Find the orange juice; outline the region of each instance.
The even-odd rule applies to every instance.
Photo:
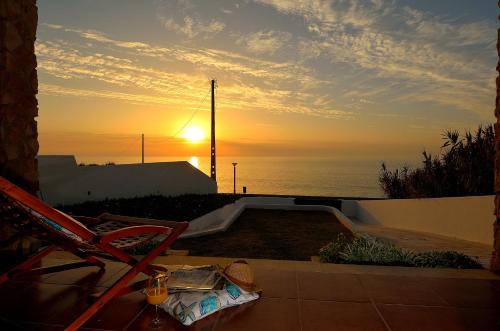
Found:
[[[165,288],[148,288],[146,292],[147,297],[147,301],[149,304],[156,305],[162,304],[166,299],[168,295],[167,289]]]

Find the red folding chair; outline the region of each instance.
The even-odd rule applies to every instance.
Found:
[[[129,284],[135,277],[140,272],[150,275],[163,268],[151,264],[152,260],[167,249],[188,226],[187,222],[152,221],[156,225],[146,224],[147,220],[104,214],[96,219],[82,217],[81,220],[92,225],[86,226],[75,219],[47,205],[0,176],[0,215],[1,221],[8,224],[17,229],[18,233],[32,236],[50,244],[42,249],[25,261],[0,276],[0,284],[10,279],[14,279],[22,275],[31,274],[43,274],[89,266],[96,266],[104,270],[105,263],[98,258],[109,259],[125,263],[131,266],[130,270],[97,298],[81,315],[66,328],[66,330],[76,330],[81,326],[112,298],[144,288],[144,281]],[[35,267],[38,261],[60,247],[85,260],[56,266],[39,268]],[[146,256],[139,260],[129,254],[124,250],[153,241],[158,243]],[[120,227],[131,222],[139,225]]]

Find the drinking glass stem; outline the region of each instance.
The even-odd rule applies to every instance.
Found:
[[[153,328],[157,328],[160,327],[161,323],[161,322],[158,315],[158,305],[155,305],[155,315],[156,315],[154,319],[152,320],[151,324]]]

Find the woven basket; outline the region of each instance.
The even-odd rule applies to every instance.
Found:
[[[246,291],[251,292],[256,290],[254,282],[254,275],[253,271],[246,261],[242,260],[238,260],[230,264],[224,268],[223,274],[226,278]]]

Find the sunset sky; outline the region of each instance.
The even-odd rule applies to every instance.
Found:
[[[445,128],[465,129],[492,122],[494,105],[496,53],[495,54],[497,1],[475,0],[244,0],[240,1],[196,0],[39,0],[39,25],[36,48],[39,79],[39,137],[41,154],[107,155],[114,156],[137,154],[141,133],[145,133],[148,153],[156,156],[209,155],[208,142],[210,111],[209,80],[217,78],[218,155],[269,155],[374,156],[413,155],[425,148],[432,150],[440,145],[440,134]],[[188,130],[204,141],[195,143],[185,140]]]

